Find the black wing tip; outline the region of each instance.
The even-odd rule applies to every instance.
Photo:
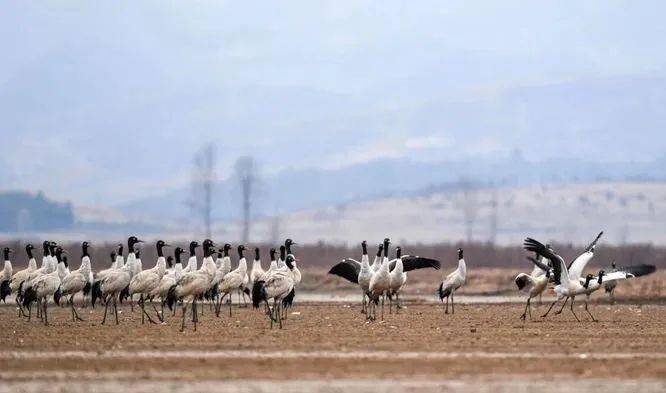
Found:
[[[635,277],[639,277],[647,275],[654,273],[657,269],[655,265],[645,264],[640,264],[642,265],[638,265],[630,266],[622,270],[626,271],[626,272],[631,274]]]

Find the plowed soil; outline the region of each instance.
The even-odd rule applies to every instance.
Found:
[[[385,312],[384,321],[366,322],[358,304],[299,304],[291,311],[283,329],[270,328],[267,317],[259,310],[233,307],[231,318],[226,307],[219,319],[205,306],[197,331],[193,331],[189,314],[185,332],[180,333],[180,310],[163,324],[141,324],[141,315],[137,308],[132,313],[126,304],[121,309],[119,326],[112,319],[105,325],[100,325],[103,310],[86,308],[80,312],[85,322],[72,322],[69,309],[50,306],[48,328],[34,318],[29,322],[18,318],[14,307],[0,307],[0,329],[2,340],[0,352],[0,377],[10,390],[51,390],[85,388],[94,383],[104,391],[121,390],[128,384],[147,386],[153,391],[165,384],[180,384],[190,381],[223,381],[227,383],[275,380],[278,385],[266,385],[275,390],[299,390],[285,383],[306,379],[310,384],[325,380],[358,381],[384,381],[388,378],[413,383],[459,380],[469,382],[458,387],[474,387],[474,381],[486,380],[484,387],[496,383],[514,385],[526,380],[545,381],[565,375],[587,380],[599,379],[612,388],[613,383],[637,383],[634,390],[663,389],[666,375],[666,305],[591,305],[590,310],[599,321],[593,323],[580,304],[573,308],[582,322],[577,322],[567,306],[563,314],[540,318],[547,305],[533,308],[533,321],[522,322],[519,318],[524,306],[517,304],[478,305],[456,305],[455,314],[444,315],[441,305],[409,303],[399,314]],[[432,385],[438,390],[446,390],[446,386]],[[364,390],[362,383],[353,389]]]

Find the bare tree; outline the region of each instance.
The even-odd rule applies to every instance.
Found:
[[[203,223],[206,237],[211,238],[213,200],[212,195],[215,178],[215,147],[212,143],[205,146],[195,154],[193,162],[192,183],[192,194],[189,203],[195,217],[200,217]]]
[[[243,216],[242,241],[243,243],[247,243],[249,239],[251,221],[251,211],[253,199],[253,193],[254,187],[257,181],[256,166],[252,157],[248,156],[243,156],[238,158],[235,164],[235,171],[236,177],[239,182],[241,192]]]
[[[489,240],[490,244],[495,244],[497,235],[498,217],[498,192],[496,187],[492,187],[492,193],[490,205],[491,209],[490,215],[489,230]]]
[[[276,213],[271,220],[270,227],[270,229],[269,240],[271,244],[278,244],[281,238],[280,233],[281,220],[280,215]]]
[[[476,219],[478,211],[477,196],[472,184],[471,181],[464,179],[460,179],[459,185],[462,192],[462,205],[464,217],[464,221],[466,230],[466,238],[467,242],[471,242],[473,238],[473,231],[474,223]]]

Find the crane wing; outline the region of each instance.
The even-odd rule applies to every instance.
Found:
[[[538,253],[541,256],[550,260],[553,266],[553,280],[558,286],[561,282],[562,278],[568,280],[569,277],[565,262],[562,258],[537,240],[528,237],[525,240],[523,245],[526,250]]]
[[[441,269],[441,263],[434,259],[416,256],[406,255],[401,257],[403,264],[403,271],[407,272],[413,270],[427,268],[433,268],[437,270]],[[395,267],[396,261],[395,259],[389,263],[389,270],[392,271]]]
[[[358,284],[358,277],[360,270],[361,265],[356,261],[349,258],[342,261],[335,265],[329,270],[328,274],[336,275],[345,279],[353,283]]]

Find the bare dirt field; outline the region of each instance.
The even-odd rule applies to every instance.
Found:
[[[524,323],[518,319],[523,307],[518,304],[459,304],[454,315],[445,315],[438,304],[410,303],[399,315],[386,313],[384,322],[366,323],[356,304],[311,303],[296,305],[283,330],[270,329],[267,318],[258,310],[234,307],[232,318],[225,313],[217,319],[206,305],[197,333],[190,328],[179,334],[180,318],[172,318],[162,325],[141,325],[140,313],[123,306],[119,325],[100,325],[102,309],[86,309],[81,314],[87,321],[76,323],[71,321],[68,309],[51,308],[49,327],[18,319],[14,307],[0,307],[0,328],[2,339],[0,354],[0,391],[87,391],[93,383],[98,391],[116,391],[131,387],[135,391],[173,390],[184,391],[377,391],[425,390],[440,391],[520,391],[541,383],[543,391],[579,390],[602,386],[640,391],[663,391],[666,386],[666,306],[658,304],[636,305],[594,305],[590,308],[600,322],[590,322],[581,307],[574,308],[583,321],[578,324],[568,310],[544,321],[537,317],[545,310],[545,305],[534,310],[535,321]]]

